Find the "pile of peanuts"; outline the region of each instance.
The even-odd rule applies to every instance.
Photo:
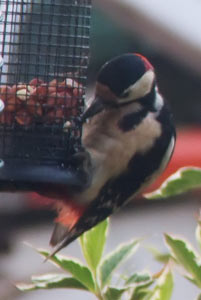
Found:
[[[68,78],[61,82],[55,79],[47,83],[46,83],[40,79],[34,78],[27,84],[20,83],[12,86],[6,85],[0,86],[0,98],[2,105],[2,110],[0,113],[0,124],[5,124],[10,125],[16,122],[20,125],[27,126],[37,120],[49,124],[63,122],[71,116],[76,116],[78,113],[78,102],[83,93],[82,86],[76,81]]]

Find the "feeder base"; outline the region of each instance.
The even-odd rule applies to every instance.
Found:
[[[75,190],[79,191],[85,188],[88,183],[88,179],[86,173],[81,170],[77,170],[70,167],[66,167],[55,165],[49,165],[47,166],[43,165],[29,164],[19,161],[7,160],[9,161],[2,161],[0,167],[0,192],[28,192],[33,191],[37,192],[41,194],[47,194],[47,191],[57,191],[63,195],[68,194],[71,190]]]

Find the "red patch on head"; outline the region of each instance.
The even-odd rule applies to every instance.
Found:
[[[56,201],[56,205],[55,205],[58,212],[58,217],[54,220],[57,222],[65,226],[70,230],[77,222],[83,214],[86,208],[86,206],[82,206],[74,203],[70,201],[66,202],[60,201]]]
[[[136,53],[133,54],[139,57],[140,57],[143,62],[145,66],[146,71],[151,70],[149,69],[154,69],[152,65],[148,60],[147,58],[140,54]]]

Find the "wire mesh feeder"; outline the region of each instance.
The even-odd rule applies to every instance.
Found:
[[[1,186],[7,188],[26,187],[35,183],[56,183],[61,184],[75,180],[75,174],[69,169],[68,160],[80,145],[81,128],[79,122],[79,116],[83,109],[83,99],[85,92],[85,84],[88,61],[91,0],[1,0],[0,5],[0,160],[0,174]]]

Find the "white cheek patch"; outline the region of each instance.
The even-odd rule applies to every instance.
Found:
[[[153,70],[148,70],[135,84],[131,85],[128,89],[123,92],[125,93],[129,93],[128,97],[120,99],[120,101],[125,102],[131,100],[135,100],[143,97],[148,94],[151,90],[153,86],[153,82],[155,77]]]

